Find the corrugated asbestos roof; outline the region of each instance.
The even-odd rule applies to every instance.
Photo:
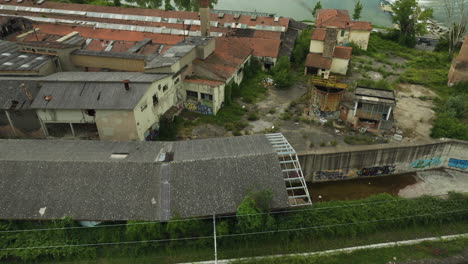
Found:
[[[30,53],[20,52],[17,44],[12,42],[0,40],[0,72],[5,71],[36,71],[40,69],[43,65],[50,61],[52,57],[47,55],[36,54]]]
[[[114,221],[133,220],[165,221],[176,215],[183,217],[191,217],[234,212],[248,191],[258,189],[270,189],[273,193],[273,208],[288,207],[287,195],[282,174],[277,155],[263,134],[253,136],[199,140],[187,142],[132,142],[17,140],[0,140],[0,215],[0,219],[53,219],[68,216],[78,220]],[[128,154],[125,159],[111,159],[113,153]],[[173,161],[162,162],[164,156],[169,157],[168,151],[173,153]]]
[[[2,80],[0,83],[0,109],[7,110],[19,110],[30,109],[31,102],[27,95],[28,91],[33,99],[37,94],[39,89],[39,85],[36,81],[24,80]]]
[[[167,77],[171,74],[151,74],[135,72],[60,72],[48,76],[41,79],[42,81],[61,82],[120,82],[124,80],[129,80],[130,82],[145,83],[150,83]]]
[[[48,82],[43,84],[31,107],[35,109],[103,109],[111,110],[126,109],[128,110],[133,109],[148,89],[151,84],[143,83],[130,83],[130,90],[125,90],[123,83],[84,82]]]

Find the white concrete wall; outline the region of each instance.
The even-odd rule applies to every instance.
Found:
[[[366,50],[367,50],[370,36],[370,31],[358,30],[351,30],[349,37],[349,41],[347,42],[353,42],[357,44],[361,49]]]
[[[349,60],[341,59],[337,58],[333,58],[331,67],[330,71],[333,73],[344,75],[346,75],[348,68],[349,64]]]
[[[47,123],[95,123],[94,117],[87,115],[84,110],[68,110],[58,109],[60,110],[52,109],[40,109],[36,110],[38,117],[42,122]]]
[[[337,41],[338,45],[342,45],[342,44],[350,42],[350,30],[344,29],[340,29],[338,30]],[[343,37],[342,35],[343,33]]]
[[[312,53],[323,53],[324,51],[324,41],[312,40],[311,40],[309,52]]]
[[[184,82],[183,89],[183,99],[185,103],[187,100],[186,92],[187,90],[195,92],[199,93],[198,94],[198,102],[202,102],[203,100],[201,98],[201,93],[210,94],[214,97],[212,103],[213,114],[215,114],[219,111],[221,107],[224,102],[225,90],[225,84],[221,84],[217,86],[211,86],[204,84],[189,82]]]
[[[138,136],[141,141],[145,139],[144,133],[154,126],[159,127],[159,121],[162,115],[173,106],[177,106],[177,89],[180,89],[182,82],[181,77],[177,76],[174,80],[171,75],[168,77],[153,83],[139,102],[133,111],[134,113]],[[159,102],[155,105],[153,105],[153,95],[157,95]],[[164,86],[167,85],[168,89],[164,92]],[[179,81],[176,85],[174,84],[178,77]]]

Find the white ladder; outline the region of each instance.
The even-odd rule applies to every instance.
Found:
[[[300,206],[311,205],[312,203],[305,180],[296,152],[284,136],[280,133],[275,133],[265,135],[277,153],[283,174],[288,195],[288,199],[290,206]]]

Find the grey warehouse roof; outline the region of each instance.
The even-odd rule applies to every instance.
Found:
[[[273,207],[278,208],[288,207],[287,194],[277,155],[264,135],[242,137],[213,139],[184,142],[128,142],[20,140],[0,140],[0,208],[0,219],[53,219],[68,216],[78,220],[116,221],[121,220],[146,220],[165,221],[175,216],[190,217],[234,212],[248,191],[258,189],[270,189],[274,194]],[[112,153],[129,155],[122,159],[111,158]]]
[[[0,71],[35,71],[39,69],[53,57],[46,55],[37,54],[22,52],[20,52],[17,44],[9,41],[0,40]]]
[[[395,104],[396,100],[395,94],[394,91],[390,90],[379,89],[364,87],[357,87],[355,91],[355,93],[356,99],[361,100],[373,102],[375,102],[387,104]]]
[[[164,78],[170,76],[169,74],[152,74],[138,73],[116,72],[99,72],[95,73],[71,72],[57,73],[41,79],[43,85],[31,107],[37,109],[103,109],[110,110],[125,109],[127,110],[134,109],[153,82]],[[129,80],[129,90],[126,90],[122,81]],[[45,100],[46,96],[51,100]]]
[[[31,102],[27,94],[28,93],[34,98],[39,91],[39,87],[38,83],[34,81],[24,80],[0,80],[0,109],[7,110],[11,110],[30,109]]]
[[[179,44],[177,45],[172,47],[165,52],[163,54],[156,57],[148,63],[148,65],[144,68],[151,69],[170,66],[171,66],[176,63],[190,52],[196,47],[195,45]]]
[[[43,81],[68,82],[120,82],[124,80],[128,80],[131,82],[146,83],[150,83],[167,77],[171,74],[151,74],[135,72],[60,72],[48,76],[41,79]]]

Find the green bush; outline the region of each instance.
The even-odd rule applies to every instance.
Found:
[[[250,121],[255,121],[259,120],[259,118],[258,113],[254,112],[253,112],[249,114],[248,119]]]
[[[359,135],[357,136],[347,136],[344,138],[344,142],[350,145],[365,145],[374,144],[376,143],[374,138],[371,136],[363,135]]]
[[[291,70],[291,64],[288,57],[284,56],[283,55],[278,61],[271,71],[274,80],[277,87],[282,89],[286,89],[292,86],[293,85],[295,80],[293,72]]]

